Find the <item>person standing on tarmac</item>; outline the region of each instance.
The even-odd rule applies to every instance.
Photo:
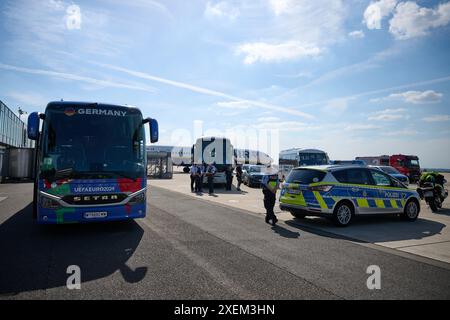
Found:
[[[274,212],[274,208],[276,201],[276,195],[279,185],[278,175],[273,175],[265,174],[262,179],[261,183],[262,187],[262,191],[264,195],[264,206],[266,210],[266,215],[265,220],[266,224],[271,222],[274,227],[278,220]]]
[[[203,192],[203,182],[205,171],[205,167],[204,163],[198,166],[198,172],[197,189],[198,191],[196,192]]]
[[[227,165],[225,173],[226,177],[226,189],[227,191],[231,191],[232,187],[232,178],[233,172],[232,174],[232,169],[229,165],[228,167]]]
[[[190,173],[191,185],[190,183],[191,188],[191,192],[194,192],[194,185],[196,190],[197,188],[197,176],[198,168],[196,164],[193,164],[190,169]]]
[[[242,167],[239,163],[239,165],[237,165],[236,170],[237,186],[237,191],[241,191],[240,187],[242,182]]]
[[[216,172],[216,168],[214,164],[215,163],[211,163],[207,166],[205,174],[207,177],[208,186],[209,190],[209,195],[212,195],[214,192],[214,176]]]

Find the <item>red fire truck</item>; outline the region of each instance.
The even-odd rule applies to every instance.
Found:
[[[410,182],[415,182],[419,180],[421,173],[419,161],[418,157],[414,155],[406,155],[398,154],[396,155],[391,155],[389,159],[389,163],[392,167],[396,168],[399,172],[407,176],[408,176]]]
[[[363,160],[369,165],[387,165],[391,166],[395,168],[402,174],[408,176],[410,182],[415,182],[420,178],[421,170],[420,172],[419,158],[414,155],[407,155],[397,154],[392,156],[384,155],[380,156],[362,157],[356,157],[355,160]]]

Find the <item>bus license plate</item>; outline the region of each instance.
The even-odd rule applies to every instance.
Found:
[[[107,212],[86,212],[84,215],[84,216],[86,219],[99,218],[103,218],[107,217]]]

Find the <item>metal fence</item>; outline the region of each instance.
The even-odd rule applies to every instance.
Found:
[[[0,100],[0,145],[22,148],[29,148],[35,146],[32,140],[28,139],[26,130],[26,126],[24,122],[13,112]]]

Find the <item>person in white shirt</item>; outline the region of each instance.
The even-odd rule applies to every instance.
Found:
[[[207,166],[205,174],[207,177],[208,184],[209,190],[209,195],[212,195],[214,192],[214,176],[217,170],[213,162]]]
[[[196,184],[198,168],[196,164],[193,164],[190,169],[190,173],[191,185],[190,183],[191,188],[191,192],[194,192],[194,186],[196,186],[197,182]]]
[[[203,182],[205,173],[205,169],[206,169],[204,164],[199,164],[198,167],[198,178],[196,188],[198,193],[199,192],[203,192]]]

